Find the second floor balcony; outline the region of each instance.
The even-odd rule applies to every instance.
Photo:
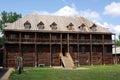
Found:
[[[105,40],[99,39],[101,40],[97,39],[93,39],[91,43],[90,39],[68,39],[70,40],[65,39],[59,40],[61,39],[50,39],[52,40],[48,39],[36,38],[37,39],[33,38],[20,38],[22,39],[16,38],[7,38],[6,37],[5,42],[9,43],[7,42],[16,42],[14,43],[19,42],[27,42],[34,43],[32,42],[40,43],[44,43],[42,44],[46,43],[50,43],[59,44],[62,42],[62,44],[67,44],[69,42],[71,44],[78,44],[76,43],[83,44],[92,44],[90,43],[95,44],[114,44],[115,42],[115,40],[103,39]]]

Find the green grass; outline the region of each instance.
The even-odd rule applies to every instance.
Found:
[[[47,68],[27,68],[23,69],[26,70],[21,74],[20,75],[16,72],[13,72],[10,76],[10,80],[120,80],[120,65],[113,65],[111,66],[82,66],[81,69],[82,67],[86,68],[90,68],[87,70],[63,70],[59,69]],[[78,68],[80,68],[79,66]]]

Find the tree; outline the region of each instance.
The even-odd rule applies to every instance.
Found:
[[[120,46],[120,33],[118,36],[118,40],[115,42],[116,46]]]
[[[3,24],[8,23],[12,23],[20,18],[21,18],[21,14],[17,14],[16,12],[8,12],[4,11],[0,13],[2,14],[1,15],[0,26],[1,32],[3,29]]]
[[[16,12],[9,12],[3,11],[2,13],[1,11],[0,18],[0,32],[3,33],[3,27],[5,26],[2,26],[6,23],[12,23],[20,18],[21,18],[21,14],[17,14]],[[0,39],[0,44],[3,44],[4,40],[1,36]]]

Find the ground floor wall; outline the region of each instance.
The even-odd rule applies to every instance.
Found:
[[[102,45],[98,45],[92,46],[92,51],[91,49],[91,45],[77,45],[73,44],[69,45],[65,44],[64,45],[56,44],[41,44],[37,45],[33,44],[20,44],[22,45],[14,44],[10,45],[12,44],[7,45],[9,44],[5,45],[5,47],[6,51],[5,49],[4,59],[5,57],[4,62],[4,66],[9,67],[14,67],[16,65],[15,60],[17,56],[21,56],[23,59],[23,66],[38,66],[42,65],[49,66],[60,66],[61,64],[60,53],[62,53],[64,57],[65,56],[67,55],[65,54],[69,52],[74,62],[75,66],[82,65],[96,65],[109,64],[113,64],[113,61],[112,52],[106,52],[106,54],[103,50],[103,46]],[[98,47],[96,48],[95,49],[97,50],[94,50],[94,47]],[[110,46],[112,47],[111,44]]]

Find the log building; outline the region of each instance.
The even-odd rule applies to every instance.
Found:
[[[8,67],[12,67],[15,66],[15,57],[18,56],[22,56],[23,58],[23,65],[26,66],[38,66],[42,65],[49,66],[59,66],[63,65],[64,67],[68,67],[80,65],[96,65],[109,64],[113,64],[112,53],[112,45],[114,45],[114,41],[112,39],[112,34],[113,36],[116,34],[111,33],[109,30],[94,23],[80,16],[62,16],[46,15],[30,14],[25,16],[13,23],[7,23],[5,24],[4,33],[4,41],[5,39],[4,48],[4,66]]]

